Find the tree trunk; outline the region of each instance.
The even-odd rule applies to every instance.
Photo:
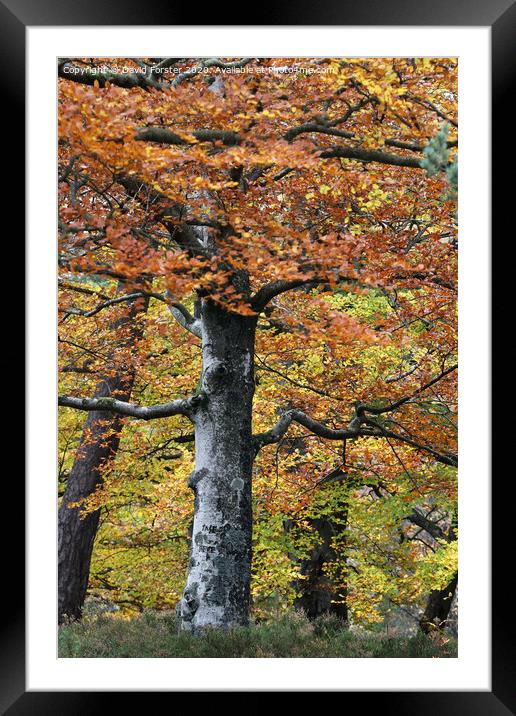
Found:
[[[196,458],[195,469],[188,482],[194,493],[194,520],[187,582],[178,610],[182,630],[193,630],[207,626],[221,628],[247,624],[249,615],[252,538],[252,510],[251,497],[252,467],[255,455],[252,437],[252,405],[254,389],[254,349],[256,318],[228,313],[210,301],[203,301],[201,309],[203,370],[200,389],[203,399],[195,414],[195,440]]]
[[[457,586],[458,582],[458,573],[455,573],[454,577],[443,590],[434,590],[430,593],[426,608],[419,622],[421,629],[426,635],[437,629],[441,629],[446,625]]]
[[[346,574],[346,567],[339,565],[345,556],[346,538],[348,507],[346,498],[341,504],[339,510],[330,518],[322,517],[309,519],[311,527],[319,538],[308,557],[300,560],[299,565],[300,574],[305,578],[296,581],[294,585],[297,595],[294,601],[294,606],[303,610],[311,621],[324,614],[332,614],[346,622],[348,618]],[[333,544],[336,537],[338,538],[338,548]]]
[[[313,548],[308,558],[301,561],[300,566],[300,574],[305,578],[296,582],[295,586],[297,593],[294,603],[294,607],[302,609],[310,620],[315,619],[324,614],[332,614],[346,621],[348,616],[346,598],[346,589],[341,584],[337,585],[327,571],[327,566],[335,562],[339,557],[332,545],[332,539],[335,533],[335,526],[330,519],[323,518],[311,519],[311,525],[319,537],[319,541]]]
[[[58,622],[62,623],[66,619],[77,620],[81,618],[88,582],[93,546],[99,523],[100,509],[81,516],[81,508],[69,506],[91,495],[102,482],[102,467],[116,455],[119,444],[119,435],[124,419],[118,415],[109,415],[100,411],[92,411],[88,415],[73,465],[68,478],[58,515]],[[135,376],[133,368],[113,375],[100,378],[94,394],[95,398],[114,396],[125,401],[130,398]],[[146,310],[148,301],[140,299],[131,305],[127,314],[115,324],[113,328],[127,326],[128,334],[126,340],[131,345],[141,334],[141,329],[135,324],[134,319],[137,313]]]

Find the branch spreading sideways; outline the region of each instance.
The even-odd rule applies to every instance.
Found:
[[[121,401],[111,397],[93,398],[84,398],[68,396],[58,396],[58,405],[88,411],[108,411],[130,417],[146,420],[169,417],[175,415],[183,415],[193,420],[195,409],[202,400],[202,396],[194,395],[186,399],[178,399],[167,403],[150,406],[141,406]]]
[[[443,453],[426,444],[420,443],[409,437],[393,431],[380,424],[368,416],[368,413],[377,415],[397,409],[459,367],[454,365],[444,371],[439,375],[415,391],[411,395],[394,402],[387,406],[379,408],[358,402],[355,406],[355,413],[345,428],[332,428],[308,416],[304,412],[294,409],[289,410],[284,413],[273,428],[266,432],[254,436],[256,454],[263,446],[279,442],[288,430],[292,422],[296,422],[322,438],[333,440],[344,440],[350,438],[365,437],[388,438],[402,442],[430,455],[438,462],[455,467],[458,465],[458,456],[452,453]]]

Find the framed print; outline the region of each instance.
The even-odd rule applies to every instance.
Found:
[[[186,15],[155,4],[146,8],[119,4],[56,7],[9,1],[0,5],[3,61],[3,95],[9,108],[6,137],[27,119],[28,438],[26,495],[10,480],[11,500],[26,501],[26,591],[23,595],[22,538],[9,541],[11,609],[2,632],[2,707],[8,713],[95,713],[118,692],[345,691],[393,713],[516,713],[507,624],[509,598],[491,558],[507,560],[500,492],[490,484],[490,214],[499,219],[510,201],[496,164],[511,161],[505,142],[491,157],[498,184],[490,205],[490,91],[493,98],[494,139],[512,136],[506,104],[514,72],[515,6],[506,0],[486,7],[389,2],[375,8],[323,5],[258,9],[254,25],[189,25]],[[406,638],[399,625],[405,612],[425,637]],[[9,185],[23,181],[19,162],[9,165]],[[137,648],[127,641],[135,626],[142,629]],[[255,635],[246,632],[251,601]],[[59,516],[55,490],[56,463],[59,475]],[[239,644],[229,651],[225,633]],[[452,630],[458,600],[458,634]]]

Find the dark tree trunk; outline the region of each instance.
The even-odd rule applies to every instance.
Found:
[[[119,434],[123,424],[123,417],[99,411],[93,411],[88,414],[74,462],[68,478],[58,515],[58,622],[62,623],[65,619],[80,620],[88,584],[90,565],[94,542],[99,523],[100,509],[81,517],[81,507],[69,507],[92,494],[102,482],[102,469],[116,454],[119,444]],[[99,380],[94,394],[95,398],[114,396],[125,401],[130,398],[135,376],[134,370],[130,368],[111,376],[107,376]],[[134,321],[136,314],[147,309],[147,300],[140,299],[129,307],[128,313],[112,327],[117,328],[127,327],[127,335],[121,340],[133,343],[141,335],[141,330]]]
[[[303,610],[311,621],[324,614],[333,614],[346,621],[347,619],[346,589],[341,587],[337,589],[332,578],[326,571],[327,565],[334,562],[337,556],[331,544],[334,531],[334,526],[330,520],[323,518],[312,520],[312,526],[316,531],[320,539],[319,543],[314,547],[308,559],[302,560],[300,567],[300,573],[306,578],[295,583],[298,595],[294,601],[294,606]]]
[[[196,464],[188,482],[194,493],[194,520],[187,582],[178,610],[182,630],[193,630],[208,626],[222,628],[248,623],[250,596],[252,521],[251,489],[252,467],[255,455],[252,437],[252,405],[254,390],[254,348],[256,319],[227,312],[208,301],[202,301],[201,313],[203,369],[201,384],[202,401],[195,414],[195,436]]]
[[[437,629],[441,629],[446,626],[458,582],[458,573],[455,573],[454,577],[443,590],[434,590],[430,593],[426,608],[419,622],[420,627],[424,634],[428,634]]]
[[[343,557],[337,553],[332,543],[337,530],[341,533],[346,528],[342,522],[336,523],[330,519],[324,518],[311,519],[311,525],[318,535],[319,540],[312,550],[308,558],[300,561],[300,572],[304,579],[297,581],[294,586],[298,595],[294,601],[294,606],[303,610],[311,621],[324,614],[334,614],[345,622],[348,618],[347,599],[347,591],[345,583],[345,575],[339,575],[342,579],[335,580],[336,574],[330,575],[327,570],[333,563],[335,571],[335,562]]]

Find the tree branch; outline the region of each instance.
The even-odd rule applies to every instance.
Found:
[[[201,329],[201,322],[192,316],[186,307],[179,302],[163,299],[168,303],[171,314],[180,325],[198,338],[202,338]],[[167,296],[171,295],[167,290]]]
[[[137,141],[149,141],[158,143],[182,146],[189,145],[190,142],[168,129],[163,127],[146,127],[138,130],[135,137]],[[190,136],[201,142],[209,141],[213,142],[220,141],[226,146],[234,146],[240,144],[242,140],[240,136],[237,132],[222,130],[201,129],[192,131]]]
[[[419,158],[413,157],[408,157],[397,154],[393,154],[377,150],[362,149],[357,147],[336,146],[324,150],[318,155],[322,158],[343,158],[369,162],[374,162],[391,165],[422,169]]]
[[[458,127],[458,122],[452,118],[446,115],[434,104],[430,100],[426,99],[422,99],[416,96],[411,93],[408,93],[403,97],[432,111],[444,120],[452,124],[453,126]]]
[[[97,82],[100,87],[104,87],[107,81],[113,85],[128,89],[137,87],[141,87],[146,89],[153,88],[161,90],[169,86],[168,83],[160,83],[155,80],[151,72],[145,73],[137,71],[131,72],[118,73],[107,71],[98,71],[94,68],[86,68],[70,64],[70,60],[66,59],[58,62],[58,75],[60,78],[92,86]]]
[[[427,532],[435,539],[444,539],[449,542],[456,540],[456,536],[452,528],[446,533],[440,526],[423,515],[419,510],[414,509],[406,518],[411,522]]]
[[[392,411],[400,407],[408,402],[417,395],[424,391],[458,368],[458,364],[455,364],[419,388],[408,396],[402,398],[388,406],[382,407],[376,407],[360,403],[357,404],[356,410],[359,415],[363,414],[363,412],[367,412],[378,415],[383,413]]]
[[[335,122],[322,123],[319,121],[312,121],[289,129],[283,136],[288,142],[301,134],[306,133],[316,133],[356,140],[360,142],[365,140],[350,131],[335,129]],[[426,145],[413,142],[408,142],[391,138],[387,138],[383,141],[385,145],[408,150],[414,152],[423,152]],[[452,140],[447,142],[447,147],[454,147],[458,145],[458,140]]]
[[[298,288],[303,286],[314,285],[320,281],[316,278],[312,278],[310,279],[298,279],[289,281],[285,280],[280,280],[269,283],[259,289],[251,299],[251,305],[253,309],[258,312],[262,310],[273,297],[292,289]]]
[[[303,133],[320,133],[338,137],[351,139],[355,137],[354,133],[344,130],[337,129],[328,125],[322,124],[315,121],[313,121],[289,129],[283,136],[288,141],[292,141],[294,138]]]
[[[293,409],[283,413],[276,425],[269,431],[254,436],[255,449],[256,453],[265,445],[279,442],[288,430],[292,422],[296,422],[305,427],[314,434],[326,439],[337,440],[360,437],[389,438],[405,443],[418,450],[429,453],[437,461],[457,468],[458,460],[456,455],[437,452],[437,450],[388,430],[371,420],[364,419],[357,415],[349,423],[347,428],[333,429],[322,423],[311,418],[301,411]],[[364,423],[370,427],[364,427]]]
[[[72,308],[62,309],[66,316],[71,315],[78,315],[86,317],[91,317],[95,315],[105,308],[113,305],[132,300],[136,298],[145,296],[146,294],[142,292],[133,293],[107,300],[89,311],[85,311],[81,309]]]
[[[293,421],[298,423],[308,428],[311,432],[324,438],[342,440],[348,438],[357,436],[358,432],[354,425],[350,427],[342,429],[333,429],[311,418],[301,411],[295,409],[291,409],[282,415],[275,426],[269,431],[254,436],[254,439],[257,453],[264,445],[276,443],[280,441],[287,431]]]
[[[166,206],[161,213],[159,219],[168,230],[173,241],[182,249],[195,256],[211,257],[211,252],[200,240],[197,232],[209,225],[201,219],[199,224],[196,219],[188,219],[184,217],[189,207],[168,201]],[[116,173],[112,178],[125,189],[129,195],[145,205],[149,199],[153,202],[167,199],[162,194],[150,188],[137,177]],[[148,195],[142,198],[142,192]],[[168,218],[174,219],[168,222]]]
[[[374,436],[389,438],[402,442],[411,446],[420,451],[426,452],[431,455],[438,462],[454,467],[458,467],[458,459],[457,455],[450,453],[442,453],[431,447],[399,434],[387,429],[383,426],[370,419],[365,419],[364,422],[372,428],[378,431]]]
[[[166,297],[159,293],[144,291],[139,291],[133,293],[107,300],[88,311],[74,308],[62,309],[66,317],[69,315],[78,315],[86,317],[90,317],[95,315],[105,308],[114,305],[141,297],[147,297],[156,299],[167,304],[172,315],[179,324],[198,338],[201,338],[201,327],[200,322],[193,317],[185,306],[173,298],[169,291],[166,292]]]
[[[205,68],[214,67],[224,69],[241,68],[248,64],[253,59],[248,57],[231,62],[223,62],[217,58],[211,58],[203,59],[199,64],[180,74],[176,77],[172,84],[173,86],[177,86],[187,79],[195,76]]]
[[[336,146],[322,150],[319,156],[323,158],[332,158],[339,157],[421,169],[420,159],[376,150],[369,150],[358,147]],[[166,144],[182,146],[188,145],[189,142],[167,128],[159,127],[146,127],[138,130],[136,136],[137,141],[148,141]],[[318,133],[352,139],[357,137],[351,132],[341,130],[315,122],[311,122],[290,128],[282,137],[289,142],[302,133]],[[237,131],[201,129],[191,132],[191,136],[199,141],[220,141],[227,146],[235,146],[242,143],[242,137]],[[422,152],[425,146],[391,139],[386,139],[386,145],[409,150],[415,152]],[[275,180],[283,177],[293,169],[288,167],[275,176]]]
[[[194,395],[187,399],[179,399],[167,403],[150,406],[141,406],[121,401],[114,398],[105,397],[101,398],[84,398],[68,396],[58,396],[58,406],[69,407],[86,411],[104,411],[145,420],[169,417],[175,415],[184,415],[193,421],[193,415],[196,407],[201,401],[201,397]]]

